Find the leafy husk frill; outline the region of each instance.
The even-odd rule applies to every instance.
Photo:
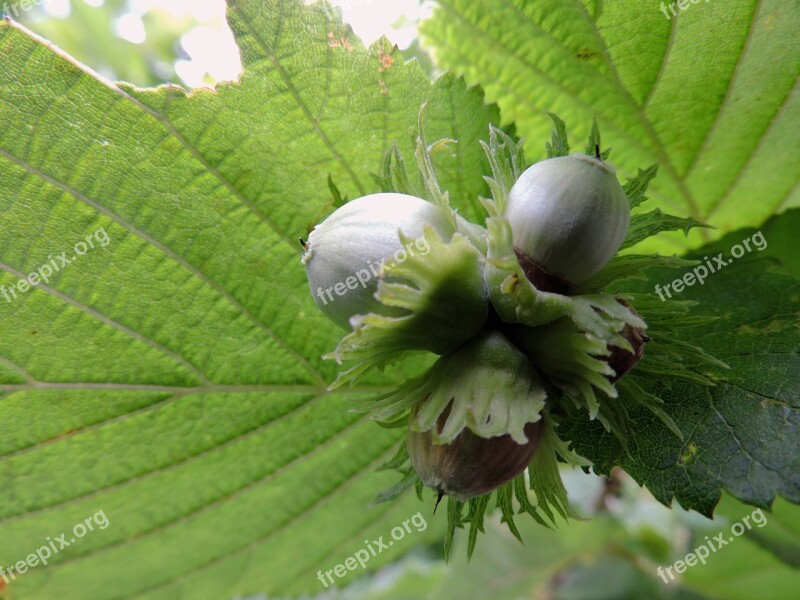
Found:
[[[423,198],[446,211],[456,233],[448,242],[441,239],[431,227],[424,230],[431,253],[384,267],[375,296],[384,306],[405,309],[404,316],[356,315],[350,321],[352,329],[326,357],[345,365],[330,389],[357,382],[370,370],[383,367],[412,352],[432,352],[440,357],[428,371],[385,394],[356,404],[354,409],[368,413],[384,427],[403,427],[415,432],[429,432],[434,444],[450,444],[465,430],[483,438],[507,435],[517,444],[526,443],[526,424],[537,423],[542,435],[528,468],[492,491],[466,500],[448,497],[445,557],[449,557],[455,529],[468,527],[467,555],[471,556],[487,510],[497,507],[510,531],[522,541],[513,518],[525,512],[542,525],[555,528],[559,519],[580,518],[571,508],[559,472],[559,462],[590,469],[590,462],[574,453],[558,434],[559,426],[582,413],[598,421],[626,447],[630,411],[638,404],[650,411],[681,439],[684,435],[656,397],[646,392],[639,382],[649,378],[663,381],[665,377],[715,385],[707,372],[726,365],[680,339],[675,330],[708,321],[687,315],[694,303],[674,300],[666,303],[647,295],[619,293],[624,279],[646,279],[646,270],[653,267],[685,268],[699,263],[674,256],[618,254],[599,273],[564,294],[537,288],[523,269],[514,250],[509,222],[502,216],[509,191],[526,167],[522,140],[516,140],[500,129],[490,126],[488,141],[482,143],[492,174],[485,177],[492,197],[479,199],[486,213],[485,225],[468,222],[451,208],[448,193],[439,187],[434,160],[437,153],[449,150],[455,139],[426,142],[422,106],[415,156],[419,174],[410,175],[397,145],[386,152],[381,173],[374,177],[382,192],[399,192]],[[641,171],[623,186],[632,214],[622,250],[660,232],[706,226],[696,221],[638,209],[658,168],[654,165]],[[422,500],[424,484],[412,467],[405,442],[383,469],[394,469],[403,476],[397,484],[377,495],[376,502],[390,502],[413,486]],[[564,122],[554,115],[552,137],[546,144],[547,158],[567,156],[570,149]],[[599,128],[594,123],[586,153],[607,159],[611,149],[601,151]],[[628,356],[626,366],[617,374],[619,356]],[[622,373],[633,366],[635,377]],[[642,357],[642,340],[647,340],[646,351]]]

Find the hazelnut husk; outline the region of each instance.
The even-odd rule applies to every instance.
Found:
[[[571,286],[569,282],[558,276],[548,272],[542,267],[518,248],[514,246],[514,251],[519,264],[527,278],[537,290],[565,295],[569,293]]]

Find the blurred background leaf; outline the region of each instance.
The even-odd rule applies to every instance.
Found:
[[[182,0],[47,0],[25,11],[17,0],[0,7],[0,11],[24,24],[78,60],[112,81],[126,81],[142,87],[155,86],[169,81],[178,82],[190,87],[211,86],[221,81],[236,80],[241,70],[238,50],[226,20],[224,0],[193,2]]]

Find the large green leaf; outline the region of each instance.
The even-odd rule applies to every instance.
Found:
[[[349,412],[353,398],[384,391],[423,364],[408,361],[345,392],[327,393],[336,366],[320,361],[342,335],[315,309],[299,261],[298,239],[334,208],[328,177],[350,198],[378,189],[370,174],[380,171],[382,152],[395,141],[411,157],[418,110],[425,100],[429,141],[446,136],[460,140],[453,155],[436,157],[441,181],[462,213],[476,216],[486,168],[478,140],[500,116],[481,94],[449,74],[432,84],[416,64],[408,64],[385,42],[366,50],[327,8],[292,0],[230,2],[230,18],[246,69],[240,82],[190,94],[171,85],[148,91],[104,81],[43,41],[8,21],[0,26],[0,285],[6,289],[64,252],[75,259],[44,283],[0,303],[0,566],[10,566],[91,515],[104,511],[110,526],[85,537],[12,583],[13,598],[223,598],[257,591],[278,595],[323,591],[315,572],[330,569],[421,510],[410,494],[396,503],[369,508],[370,498],[396,478],[371,472],[393,454],[402,432],[379,428]],[[797,344],[795,280],[743,261],[736,273],[755,287],[743,290],[730,270],[702,290],[704,306],[727,307],[726,319],[698,330],[697,341],[742,370],[709,393],[723,418],[701,420],[690,410],[681,411],[681,388],[664,395],[689,443],[684,449],[658,422],[636,413],[640,444],[623,464],[660,496],[709,512],[722,486],[751,502],[768,504],[776,492],[797,501]],[[706,141],[689,136],[696,149],[731,143],[732,163],[696,164],[714,175],[704,185],[716,185],[746,164],[732,191],[754,186],[753,168],[764,168],[763,201],[741,213],[748,223],[772,212],[783,188],[794,185],[798,168],[781,154],[767,165],[764,146],[785,147],[797,102],[785,80],[787,55],[774,50],[776,66],[763,69],[764,102],[756,108],[725,99],[730,110]],[[615,98],[574,85],[579,110],[555,96],[541,107],[561,112],[580,127],[597,113],[624,170],[659,161],[667,172],[655,199],[693,217],[715,216],[683,192],[692,190],[680,131],[650,131],[640,112],[615,108]],[[579,37],[572,38],[563,4],[540,3],[549,43],[564,30],[583,62],[603,70]],[[613,58],[634,99],[649,56],[636,47]],[[620,452],[589,424],[580,447],[606,469]],[[369,560],[368,569],[383,564],[439,533],[432,524]],[[525,133],[539,141],[547,135],[529,106],[506,108]],[[488,45],[475,29],[476,66],[504,55],[502,46]],[[76,257],[75,244],[93,234],[98,247]],[[626,32],[611,20],[595,42]],[[720,455],[740,462],[724,473],[717,468]],[[770,24],[779,39],[794,17]],[[513,32],[521,13],[501,8]],[[786,105],[778,112],[774,89],[786,89]],[[618,10],[605,5],[596,22]],[[718,206],[739,210],[733,199]],[[490,84],[491,96],[508,103]]]
[[[415,63],[407,64],[385,43],[368,50],[326,8],[293,2],[244,0],[230,6],[230,21],[240,44],[245,72],[240,82],[190,94],[170,85],[149,91],[108,83],[17,25],[0,23],[0,284],[7,288],[63,252],[76,259],[42,284],[0,304],[0,565],[9,566],[101,509],[111,522],[107,529],[90,534],[12,583],[13,598],[220,598],[256,591],[274,594],[323,591],[315,571],[330,569],[422,508],[414,498],[368,509],[376,492],[394,481],[393,475],[371,473],[393,454],[399,436],[349,412],[353,397],[388,389],[377,384],[398,380],[405,371],[396,369],[344,393],[326,393],[336,367],[320,360],[342,334],[317,311],[307,288],[297,239],[334,209],[327,175],[351,198],[378,189],[370,175],[380,170],[383,151],[395,141],[412,156],[418,110],[425,100],[430,140],[446,136],[461,140],[453,155],[438,159],[443,181],[466,214],[484,188],[482,151],[477,141],[498,116],[477,91],[448,75],[432,84]],[[424,534],[415,532],[368,563],[372,569],[433,534],[433,526]],[[109,243],[78,257],[74,245],[102,229]]]
[[[439,10],[421,29],[441,65],[483,86],[489,99],[499,103],[504,121],[515,123],[519,132],[537,145],[527,150],[530,158],[544,158],[544,148],[537,142],[546,138],[551,126],[545,111],[556,113],[566,120],[575,142],[586,138],[594,116],[600,122],[605,144],[613,147],[612,160],[627,177],[636,173],[636,169],[657,162],[661,168],[649,194],[665,210],[712,224],[723,231],[754,224],[787,207],[800,205],[800,163],[797,159],[797,139],[800,126],[800,46],[796,42],[800,13],[795,0],[743,0],[691,3],[677,17],[665,16],[657,2],[566,0],[438,0]],[[645,248],[679,250],[691,242],[696,246],[713,234],[699,229],[686,240],[681,233],[663,237],[658,243],[648,242]]]

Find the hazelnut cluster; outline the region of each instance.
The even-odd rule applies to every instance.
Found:
[[[348,364],[330,388],[355,383],[373,368],[380,368],[412,351],[431,351],[440,357],[426,373],[359,407],[390,426],[408,426],[406,449],[411,468],[404,488],[418,481],[459,502],[482,497],[504,486],[514,486],[519,501],[526,502],[517,483],[530,466],[528,478],[539,504],[547,512],[548,501],[564,516],[570,513],[557,468],[557,459],[587,465],[556,436],[553,416],[566,406],[583,408],[613,431],[625,428],[612,401],[617,397],[615,382],[642,357],[646,325],[625,297],[609,294],[593,284],[625,240],[631,217],[629,198],[597,145],[592,154],[555,155],[525,168],[521,144],[494,127],[484,147],[494,175],[486,178],[493,198],[481,200],[488,215],[483,225],[469,222],[451,208],[448,195],[439,188],[431,154],[447,145],[448,139],[427,146],[421,123],[417,157],[424,191],[413,188],[400,160],[388,163],[383,179],[385,191],[345,203],[310,233],[303,257],[311,293],[324,314],[347,332],[329,358]]]

